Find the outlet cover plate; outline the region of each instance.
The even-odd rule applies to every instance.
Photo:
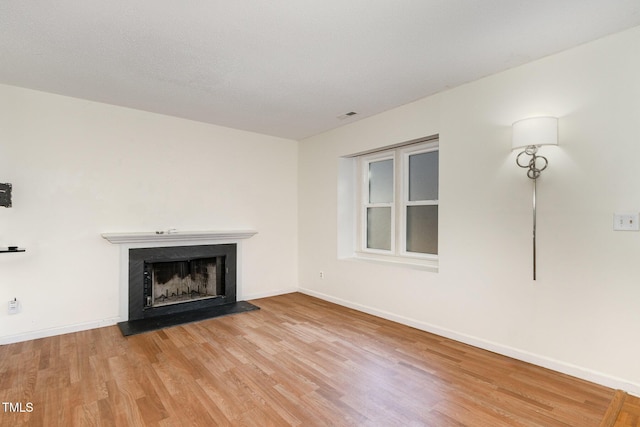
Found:
[[[615,213],[614,216],[613,229],[617,231],[636,231],[640,230],[640,214]]]

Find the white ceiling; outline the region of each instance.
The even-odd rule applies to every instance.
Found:
[[[640,0],[181,0],[58,0],[54,1],[0,0],[0,83],[14,85],[170,115],[287,138],[302,139],[450,88],[640,24]],[[352,110],[359,114],[344,121],[336,118]]]

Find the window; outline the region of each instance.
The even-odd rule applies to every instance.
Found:
[[[359,190],[359,246],[357,251],[360,255],[399,260],[403,258],[437,260],[438,248],[438,207],[439,161],[438,140],[402,146],[374,153],[358,156],[359,171],[361,184]]]

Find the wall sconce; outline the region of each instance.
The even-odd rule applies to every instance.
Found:
[[[538,147],[545,145],[558,145],[558,119],[554,117],[535,117],[517,121],[512,124],[512,150],[523,148],[525,149],[517,155],[516,160],[517,165],[522,168],[527,169],[527,175],[533,182],[533,280],[536,280],[536,183],[542,171],[546,169],[548,165],[548,160],[543,156],[537,155]]]

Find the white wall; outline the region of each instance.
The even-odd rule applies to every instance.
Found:
[[[301,142],[299,166],[299,204],[300,287],[304,292],[615,387],[640,394],[640,343],[637,338],[640,318],[640,233],[612,231],[613,212],[640,212],[640,54],[640,27],[529,64],[491,76]],[[440,134],[440,271],[436,273],[388,265],[337,259],[338,157],[438,133]],[[510,126],[515,120],[538,115],[554,115],[560,118],[560,146],[544,150],[551,164],[538,182],[538,280],[533,282],[531,271],[531,184],[524,171],[515,165],[515,153],[510,152]]]
[[[0,246],[15,244],[28,248],[25,254],[0,254],[0,344],[118,322],[119,248],[100,237],[100,232],[255,228],[260,233],[243,243],[242,298],[287,292],[299,286],[305,292],[599,382],[640,394],[640,345],[636,339],[640,318],[640,233],[612,231],[612,214],[617,211],[640,211],[640,55],[639,27],[463,86],[301,142],[292,141],[24,89],[0,85],[0,181],[14,184],[13,209],[0,208]],[[437,133],[441,134],[440,273],[337,259],[338,164],[340,156]],[[531,184],[509,150],[511,122],[541,113],[560,117],[560,146],[546,150],[551,165],[539,182],[538,281],[531,281]],[[23,302],[22,313],[10,316],[2,306],[15,296]]]
[[[13,87],[0,85],[0,182],[13,183],[13,208],[0,208],[0,246],[18,245],[27,249],[26,253],[0,254],[0,344],[118,322],[119,283],[119,248],[100,237],[102,232],[167,230],[194,230],[256,229],[258,234],[242,243],[242,299],[285,292],[297,288],[297,142],[113,106]],[[15,297],[22,301],[22,314],[7,315],[7,301]]]

